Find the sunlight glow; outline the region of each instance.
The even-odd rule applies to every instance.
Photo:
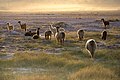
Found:
[[[115,7],[117,8],[113,7],[105,7],[105,4],[102,5],[101,3],[101,6],[99,6],[92,0],[94,2],[92,3],[91,4],[90,0],[87,0],[87,4],[85,0],[78,0],[79,1],[77,4],[77,0],[73,0],[69,0],[69,3],[68,1],[64,1],[63,4],[61,1],[55,0],[57,1],[53,0],[53,2],[50,1],[50,4],[48,1],[50,0],[46,0],[46,2],[45,2],[42,0],[42,2],[39,1],[41,0],[36,0],[40,2],[34,2],[34,0],[32,4],[32,2],[28,2],[23,0],[20,2],[15,1],[17,2],[5,3],[4,4],[0,3],[0,11],[4,11],[17,12],[42,12],[57,11],[105,11],[116,10],[120,10],[120,7]]]

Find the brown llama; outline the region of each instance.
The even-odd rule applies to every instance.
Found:
[[[60,32],[59,29],[61,27],[56,27],[56,35],[55,36],[57,40],[57,42],[61,44],[62,46],[64,44],[65,34],[65,32]]]
[[[46,30],[48,31],[45,31],[45,39],[47,40],[51,40],[52,32],[50,30]]]
[[[14,26],[12,25],[9,24],[11,23],[7,23],[7,29],[10,31],[14,30]]]
[[[106,27],[110,25],[109,21],[105,21],[104,19],[101,19],[104,25],[104,26],[106,30]]]
[[[18,21],[18,22],[20,25],[21,29],[24,29],[26,32],[26,23],[22,24],[21,25],[21,21]]]
[[[107,31],[105,29],[101,34],[101,36],[102,40],[106,40],[107,38]]]
[[[78,38],[79,40],[83,40],[84,36],[84,30],[80,29],[77,31]]]

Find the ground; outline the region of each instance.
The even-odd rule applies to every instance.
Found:
[[[62,14],[64,13],[46,14],[36,14],[30,13],[32,14],[5,13],[1,13],[0,18],[0,75],[0,80],[119,80],[120,78],[120,45],[120,25],[119,18],[120,20],[120,15],[112,14],[100,13],[97,15],[93,13],[87,14],[88,15],[78,13]],[[44,39],[44,31],[48,30],[50,28],[46,25],[49,25],[51,23],[55,23],[58,22],[64,22],[68,24],[68,25],[64,27],[65,29],[66,36],[64,45],[59,45],[56,41],[56,40],[53,35],[51,40],[48,41]],[[20,29],[20,27],[18,23],[17,23],[20,19],[23,23],[27,23],[27,29],[30,30],[35,31],[36,28],[40,27],[40,39],[36,40],[33,40],[32,37],[25,37],[24,35],[24,31]],[[85,48],[85,44],[87,40],[92,38],[96,40],[97,44],[97,49],[95,53],[95,57],[93,61],[90,57],[88,53]],[[101,33],[104,29],[100,19],[105,17],[105,19],[111,21],[110,23],[110,27],[106,29],[108,32],[108,36],[106,41],[101,40]],[[77,35],[76,33],[78,29],[84,29],[85,31],[85,36],[83,41],[78,41]],[[7,31],[6,25],[7,21],[13,24],[16,30],[12,31]]]

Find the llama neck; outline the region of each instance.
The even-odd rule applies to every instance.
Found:
[[[21,27],[21,25],[23,24],[19,23]]]
[[[56,32],[57,33],[59,33],[59,29],[57,27]]]
[[[104,18],[102,21],[105,22]]]
[[[37,31],[37,35],[39,36],[39,28]]]
[[[54,29],[52,25],[50,25],[50,29],[53,30]]]
[[[52,28],[52,25],[50,25],[50,28]]]
[[[6,24],[9,26],[10,26],[10,24]]]

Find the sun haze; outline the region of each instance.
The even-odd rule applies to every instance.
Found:
[[[51,11],[99,11],[114,10],[120,10],[120,5],[119,7],[120,1],[120,0],[18,0],[20,1],[16,0],[0,0],[0,11],[6,11],[21,12],[37,12],[44,11],[42,12]]]

